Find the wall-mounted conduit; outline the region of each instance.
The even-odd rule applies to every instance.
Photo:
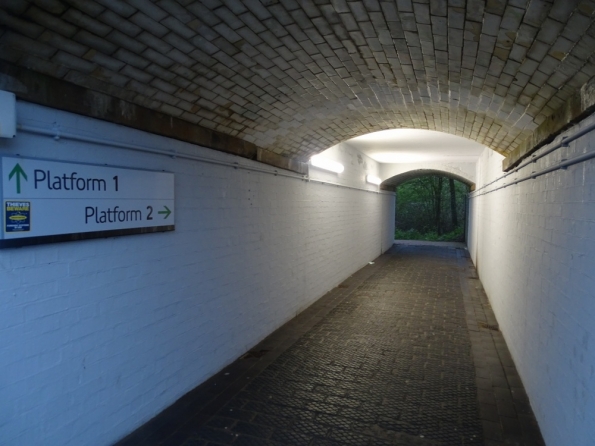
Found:
[[[595,122],[572,135],[563,137],[560,142],[553,145],[541,153],[532,155],[530,159],[524,162],[509,172],[475,190],[469,194],[469,198],[475,198],[479,196],[488,194],[513,185],[529,180],[534,179],[545,174],[558,170],[562,170],[572,165],[580,163],[595,158],[595,151],[590,152],[568,159],[563,160],[557,164],[531,173],[520,178],[516,178],[510,182],[501,185],[488,191],[480,192],[491,185],[504,179],[524,168],[533,164],[538,160],[563,147],[568,147],[569,143],[581,137],[586,135],[595,129]]]
[[[325,181],[313,179],[306,175],[297,175],[275,169],[270,169],[233,162],[218,160],[210,158],[173,151],[147,147],[133,144],[93,137],[85,136],[62,132],[57,129],[52,130],[23,125],[17,125],[19,131],[37,135],[48,136],[55,140],[65,139],[104,146],[110,146],[139,152],[148,153],[170,157],[190,160],[202,163],[256,172],[300,180],[314,183],[367,192],[369,193],[394,195],[394,192],[379,190],[372,190]]]

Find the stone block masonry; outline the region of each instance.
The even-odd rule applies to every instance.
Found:
[[[2,444],[45,445],[106,445],[117,441],[215,373],[392,245],[393,195],[363,191],[210,164],[19,132],[15,139],[0,141],[3,156],[24,156],[167,171],[175,174],[176,208],[176,231],[165,234],[149,234],[0,250],[0,293],[2,300],[0,315],[0,437]],[[19,124],[109,139],[137,145],[199,155],[223,161],[267,167],[245,159],[112,124],[30,104],[18,102]],[[148,16],[140,24],[150,24]]]

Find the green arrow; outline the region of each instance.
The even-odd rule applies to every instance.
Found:
[[[165,214],[164,220],[165,219],[167,219],[171,213],[171,211],[168,207],[164,205],[165,210],[163,211],[158,211],[158,214]]]
[[[21,194],[21,175],[23,176],[26,181],[28,181],[27,175],[26,174],[20,165],[20,164],[17,163],[10,173],[8,179],[11,180],[13,176],[17,175],[16,176],[17,194]]]

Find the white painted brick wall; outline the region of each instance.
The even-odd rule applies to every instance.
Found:
[[[357,187],[372,191],[379,191],[378,186],[366,182],[366,175],[380,176],[381,164],[359,151],[346,144],[342,143],[329,148],[319,155],[328,160],[340,162],[344,167],[344,171],[340,174],[326,171],[322,169],[311,166],[309,172],[311,178],[318,180],[349,186]]]
[[[366,175],[370,174],[378,177],[383,181],[401,174],[421,170],[436,170],[454,174],[463,178],[472,183],[476,182],[476,162],[452,162],[444,161],[417,163],[379,163],[347,144],[341,143],[330,148],[320,154],[323,158],[333,161],[339,161],[344,165],[345,169],[343,173],[339,174],[328,172],[318,168],[310,167],[310,177],[318,180],[327,181],[350,186],[363,186],[368,190],[379,190],[376,186],[365,182]]]
[[[585,446],[595,444],[595,315],[595,161],[591,160],[472,200],[469,249],[529,396],[546,442],[550,446]],[[521,172],[539,169],[595,148],[595,133],[591,133],[539,161]],[[502,157],[486,149],[478,164],[478,186],[500,176]],[[569,132],[595,122],[595,116],[591,116]]]
[[[169,171],[176,173],[176,232],[44,245],[0,251],[0,443],[10,445],[105,445],[116,441],[216,372],[392,245],[393,236],[394,197],[248,171],[62,139],[58,140],[20,132],[14,140],[0,140],[0,155],[39,157]],[[25,103],[18,103],[18,123],[49,128],[55,125],[65,131],[248,164],[254,162],[111,124]]]

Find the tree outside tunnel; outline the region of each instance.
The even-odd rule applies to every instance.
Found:
[[[463,241],[465,236],[466,206],[466,196],[469,191],[468,185],[455,179],[440,175],[427,175],[411,179],[396,186],[395,227],[395,239],[408,240]]]

